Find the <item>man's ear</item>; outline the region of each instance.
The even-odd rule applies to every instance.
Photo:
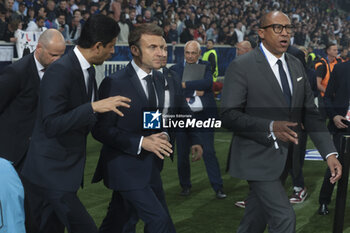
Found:
[[[264,39],[264,29],[258,29],[258,34],[261,39]]]
[[[136,57],[140,56],[140,51],[138,47],[139,46],[134,45],[133,44],[130,48],[132,55]]]
[[[96,42],[93,47],[96,52],[97,50],[97,53],[99,53],[103,47],[103,46],[102,42]]]

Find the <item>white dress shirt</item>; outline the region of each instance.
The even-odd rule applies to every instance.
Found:
[[[88,68],[90,68],[92,66],[85,58],[82,54],[77,47],[76,45],[74,49],[73,50],[73,51],[77,57],[81,67],[82,71],[83,71],[84,79],[86,87],[86,91],[88,92],[88,85],[89,77]],[[92,94],[91,102],[93,102],[94,98],[94,91],[93,89]],[[93,87],[94,89],[94,86]]]

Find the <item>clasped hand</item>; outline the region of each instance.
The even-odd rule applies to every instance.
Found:
[[[164,155],[165,156],[169,157],[171,153],[173,153],[172,147],[171,143],[168,142],[167,137],[164,133],[156,133],[158,134],[153,134],[149,136],[143,138],[142,144],[141,147],[145,150],[152,152],[157,155],[160,159],[164,159]]]

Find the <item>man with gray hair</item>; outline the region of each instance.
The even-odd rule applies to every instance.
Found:
[[[213,81],[210,64],[199,59],[201,53],[200,44],[196,41],[193,40],[186,43],[184,51],[185,55],[185,61],[175,65],[169,68],[179,74],[181,80],[177,80],[182,83],[183,92],[193,112],[193,118],[199,120],[216,119],[218,118],[217,109],[212,89]],[[218,199],[222,199],[226,197],[226,195],[223,191],[223,182],[221,177],[219,165],[215,154],[214,143],[214,133],[213,129],[205,129],[198,132],[203,146],[203,157],[210,182],[215,192]],[[180,183],[182,190],[180,195],[185,196],[189,196],[191,187],[189,158],[190,148],[190,142],[189,135],[184,132],[178,132],[176,137],[178,160],[178,172]],[[205,65],[204,77],[202,79],[191,81],[183,81],[183,75],[185,68],[188,64],[200,64]]]

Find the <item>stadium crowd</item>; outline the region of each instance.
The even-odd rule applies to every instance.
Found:
[[[28,30],[43,30],[47,28],[54,28],[60,30],[68,44],[73,43],[79,37],[82,26],[90,15],[101,13],[114,18],[122,29],[117,43],[127,43],[127,38],[130,31],[135,25],[147,22],[154,22],[164,29],[166,42],[174,44],[183,43],[193,39],[204,45],[210,38],[217,44],[234,46],[238,42],[249,40],[254,47],[258,39],[257,33],[258,21],[263,14],[272,10],[280,10],[287,13],[292,20],[295,29],[291,39],[291,44],[318,49],[323,48],[331,42],[337,44],[340,49],[350,47],[350,17],[336,8],[334,0],[310,0],[306,1],[288,0],[266,0],[262,1],[252,0],[239,0],[235,1],[223,0],[215,1],[183,0],[73,0],[2,0],[0,7],[0,40],[11,42],[17,41],[14,34],[17,29]]]

